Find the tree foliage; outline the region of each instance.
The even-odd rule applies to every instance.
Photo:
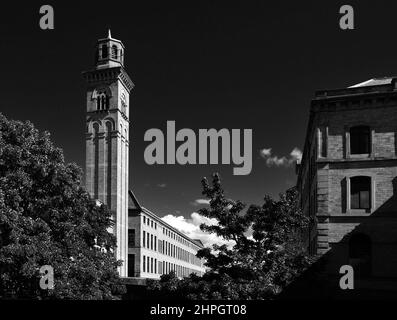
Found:
[[[185,297],[191,299],[269,299],[274,297],[309,266],[311,259],[306,253],[304,239],[304,233],[308,225],[309,221],[301,212],[297,204],[297,192],[294,187],[281,194],[279,200],[275,200],[268,196],[264,196],[264,202],[261,206],[257,205],[252,205],[245,211],[246,205],[242,202],[226,198],[218,173],[214,174],[211,186],[205,178],[202,182],[204,195],[210,200],[210,207],[198,210],[201,215],[219,221],[216,225],[201,225],[202,230],[219,236],[231,241],[234,245],[215,245],[211,248],[205,248],[199,251],[197,256],[206,260],[206,265],[210,270],[202,277],[192,276],[178,281],[174,274],[163,276],[159,282],[151,281],[149,285],[150,290],[164,293],[169,293],[176,297]]]
[[[114,299],[116,293],[121,293],[123,288],[119,283],[117,267],[120,263],[114,258],[115,238],[107,230],[112,224],[110,211],[104,206],[98,206],[81,186],[82,171],[77,165],[65,163],[62,151],[54,146],[48,132],[40,133],[30,122],[10,121],[0,114],[0,297],[7,298],[62,299]],[[53,290],[42,290],[39,286],[39,268],[45,264],[54,267],[54,280],[55,286]]]

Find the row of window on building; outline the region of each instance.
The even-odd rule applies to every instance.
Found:
[[[374,197],[371,193],[371,178],[366,176],[350,177],[350,194],[345,194],[346,197],[350,197],[350,207],[346,209],[371,209],[371,197]],[[371,153],[371,130],[370,126],[360,125],[351,127],[348,132],[349,134],[349,146],[348,150],[350,155],[367,155]],[[301,205],[310,201],[309,210],[310,215],[317,211],[315,199],[316,199],[316,190],[313,190],[313,195],[310,189],[312,186],[306,181],[313,181],[313,177],[316,172],[314,153],[310,153],[312,156],[308,159],[309,163],[306,167],[309,171],[307,180],[303,182],[303,190],[301,190],[302,197],[301,200]],[[327,157],[327,134],[324,128],[320,128],[318,133],[319,153],[319,157]],[[307,159],[307,154],[305,158]]]
[[[353,177],[342,179],[342,211],[355,210],[366,210],[366,212],[375,208],[372,208],[373,199],[375,190],[373,190],[372,183],[372,178],[369,176],[353,176]],[[310,216],[314,215],[317,211],[317,188],[314,188],[312,193],[307,193],[307,196],[304,201],[309,203],[309,214]],[[350,190],[347,189],[347,184],[349,180],[350,186]],[[347,198],[349,198],[349,206],[347,206],[348,202],[347,203]]]
[[[153,220],[145,216],[143,216],[143,224],[144,224],[151,227],[151,228],[155,228],[153,229],[157,230],[157,222],[156,222]]]
[[[163,235],[164,235],[188,247],[195,249],[197,249],[197,246],[196,246],[186,239],[174,232],[170,230],[165,227],[159,227],[162,228]],[[157,230],[157,223],[153,220],[143,215],[143,224],[147,225],[156,230]]]
[[[178,242],[182,244],[190,247],[191,245],[191,243],[182,237],[175,233],[169,230],[164,227],[163,228],[163,234]]]
[[[354,126],[350,128],[348,132],[349,136],[349,146],[345,145],[350,155],[367,155],[371,154],[371,127],[364,125],[360,125],[358,126]],[[318,139],[319,147],[318,151],[320,157],[327,157],[327,130],[324,128],[319,128],[318,135]]]
[[[160,253],[179,260],[184,261],[201,267],[201,260],[191,253],[176,245],[164,240],[158,240],[156,235],[150,234],[149,232],[143,231],[142,240],[142,247],[152,250],[157,251]],[[135,229],[129,229],[129,247],[135,247]]]
[[[167,274],[173,271],[175,272],[177,277],[184,277],[188,276],[193,273],[200,275],[202,275],[202,273],[190,268],[180,265],[166,261],[159,261],[155,258],[143,255],[142,266],[142,271],[147,273],[158,274],[162,275],[163,274]]]
[[[168,242],[164,240],[159,240],[159,251],[160,253],[177,259],[183,261],[199,266],[201,266],[201,262],[199,258],[198,258],[192,253],[178,246]]]
[[[142,243],[142,247],[156,251],[157,251],[157,236],[153,235],[148,232],[143,231]]]

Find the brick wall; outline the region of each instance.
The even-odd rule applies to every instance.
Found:
[[[327,269],[329,273],[337,274],[341,265],[349,263],[349,238],[356,233],[363,233],[371,237],[372,259],[372,275],[379,277],[397,277],[397,196],[396,192],[397,170],[397,92],[392,87],[383,89],[388,92],[379,93],[376,88],[369,88],[365,94],[355,95],[353,89],[345,89],[343,96],[334,97],[325,94],[323,98],[313,100],[301,167],[298,171],[298,187],[301,193],[302,207],[309,211],[306,207],[314,206],[317,219],[317,254],[327,255]],[[367,176],[371,178],[371,209],[350,209],[350,178],[355,176]],[[350,155],[350,127],[363,125],[370,126],[370,135],[371,153],[364,155]],[[309,203],[311,188],[304,188],[305,184],[313,184],[317,188],[315,205]],[[309,160],[314,155],[316,159],[315,164]],[[314,169],[315,175],[309,175]]]

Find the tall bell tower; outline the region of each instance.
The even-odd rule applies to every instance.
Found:
[[[128,207],[129,145],[129,95],[134,86],[124,67],[125,48],[122,42],[113,38],[109,30],[107,37],[97,41],[96,50],[95,67],[88,71],[83,72],[83,76],[87,83],[86,108],[86,187],[91,196],[105,204],[110,208],[115,223],[112,231],[117,239],[116,258],[124,261],[119,270],[120,276],[126,277],[128,268]]]

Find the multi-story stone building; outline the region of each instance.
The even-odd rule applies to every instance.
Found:
[[[338,275],[341,265],[352,265],[357,279],[361,279],[361,286],[384,288],[397,284],[389,279],[397,279],[397,78],[382,78],[370,80],[344,89],[318,91],[312,101],[302,160],[297,167],[298,178],[297,185],[300,192],[300,203],[303,211],[315,221],[308,231],[308,249],[313,254],[322,255],[326,262],[326,270],[328,274]]]
[[[196,257],[196,252],[204,247],[201,241],[191,239],[161,219],[156,215],[147,209],[141,206],[130,190],[129,217],[129,232],[128,277],[158,278],[162,275],[174,271],[178,277],[183,277],[193,273],[201,276],[205,271],[203,260]]]
[[[93,69],[82,73],[88,85],[86,99],[87,110],[86,115],[87,128],[86,135],[86,187],[91,196],[107,206],[111,210],[115,224],[112,231],[117,238],[116,259],[124,261],[119,270],[121,277],[143,277],[158,278],[160,274],[167,273],[173,269],[180,277],[192,273],[202,274],[204,270],[202,263],[195,255],[202,244],[185,236],[180,232],[168,225],[153,213],[139,205],[128,186],[129,176],[129,141],[130,111],[129,97],[134,85],[124,67],[125,48],[122,41],[112,38],[109,30],[108,37],[98,40],[96,47],[95,65]]]

